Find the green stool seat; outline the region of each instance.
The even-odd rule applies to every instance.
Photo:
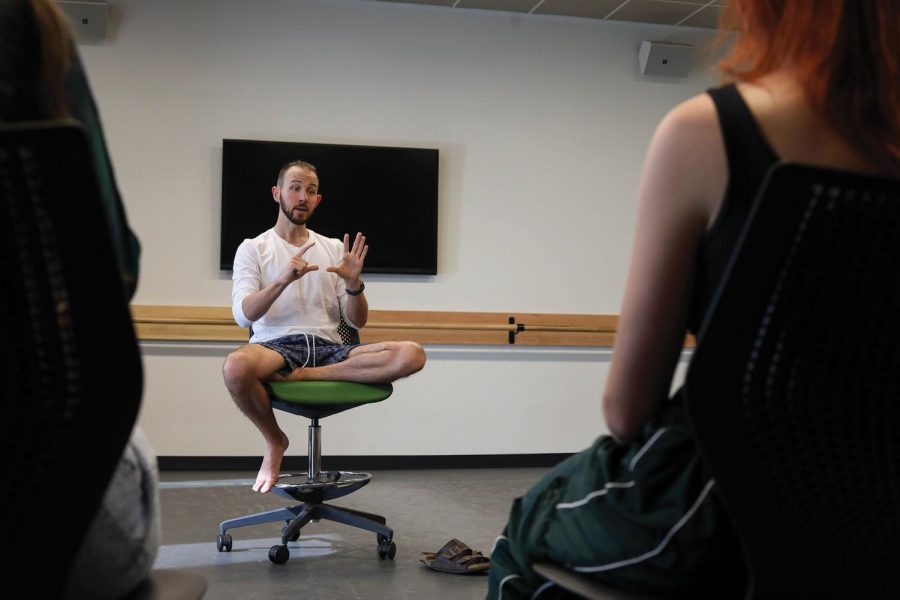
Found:
[[[393,388],[391,384],[366,384],[337,381],[309,381],[307,382],[272,382],[268,384],[274,408],[313,419],[322,418],[358,406],[382,401],[392,394]]]
[[[269,384],[273,395],[280,400],[291,403],[315,405],[353,404],[358,405],[382,401],[390,396],[393,389],[391,384],[376,385],[337,381],[308,381],[306,382],[273,382]]]

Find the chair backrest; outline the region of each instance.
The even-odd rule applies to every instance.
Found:
[[[135,422],[141,397],[142,373],[138,348],[85,134],[77,125],[69,123],[35,123],[0,126],[0,318],[6,331],[0,358],[2,413],[0,420],[0,545],[7,549],[4,572],[17,573],[44,560],[48,566],[40,581],[41,596],[58,597],[75,554],[98,507]]]
[[[349,326],[342,316],[338,328],[338,332],[344,344],[352,345],[359,344],[360,342],[359,330]]]
[[[699,336],[687,375],[686,398],[698,441],[744,545],[751,582],[750,597],[900,597],[900,181],[784,163],[771,170]]]

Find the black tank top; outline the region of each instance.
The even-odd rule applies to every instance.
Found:
[[[733,83],[722,87],[708,90],[716,109],[726,151],[728,171],[728,180],[722,204],[713,224],[705,233],[700,242],[697,273],[691,310],[688,321],[688,328],[694,335],[698,332],[742,230],[750,209],[767,171],[779,158],[763,135],[755,119]]]

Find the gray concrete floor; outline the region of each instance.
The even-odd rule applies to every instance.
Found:
[[[373,472],[373,479],[366,487],[329,503],[385,516],[393,531],[398,553],[393,561],[377,558],[375,534],[323,520],[303,527],[299,541],[288,544],[291,556],[285,565],[273,565],[268,558],[269,547],[280,542],[281,522],[232,529],[233,551],[218,553],[215,542],[221,520],[287,506],[291,503],[273,494],[259,495],[250,489],[254,472],[165,472],[161,474],[162,541],[155,568],[189,568],[202,574],[208,580],[207,598],[215,600],[300,598],[309,599],[484,599],[487,577],[435,573],[418,562],[419,552],[436,551],[452,537],[487,555],[505,523],[511,502],[539,479],[548,469],[458,469],[454,470],[402,470]]]

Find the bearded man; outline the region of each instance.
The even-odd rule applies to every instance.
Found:
[[[321,236],[306,226],[322,199],[316,167],[304,161],[293,161],[281,168],[271,195],[280,208],[275,226],[253,239],[245,239],[236,251],[233,269],[232,313],[239,326],[252,328],[249,343],[227,356],[223,370],[225,384],[238,407],[258,428],[265,440],[265,453],[253,489],[262,493],[268,492],[278,480],[281,462],[289,440],[276,421],[265,383],[272,381],[333,380],[366,383],[389,383],[421,370],[425,362],[425,352],[415,342],[387,342],[359,345],[345,345],[337,329],[342,320],[350,327],[358,329],[367,323],[368,307],[360,275],[368,249],[365,236],[357,232],[351,247],[349,234],[342,240]]]

